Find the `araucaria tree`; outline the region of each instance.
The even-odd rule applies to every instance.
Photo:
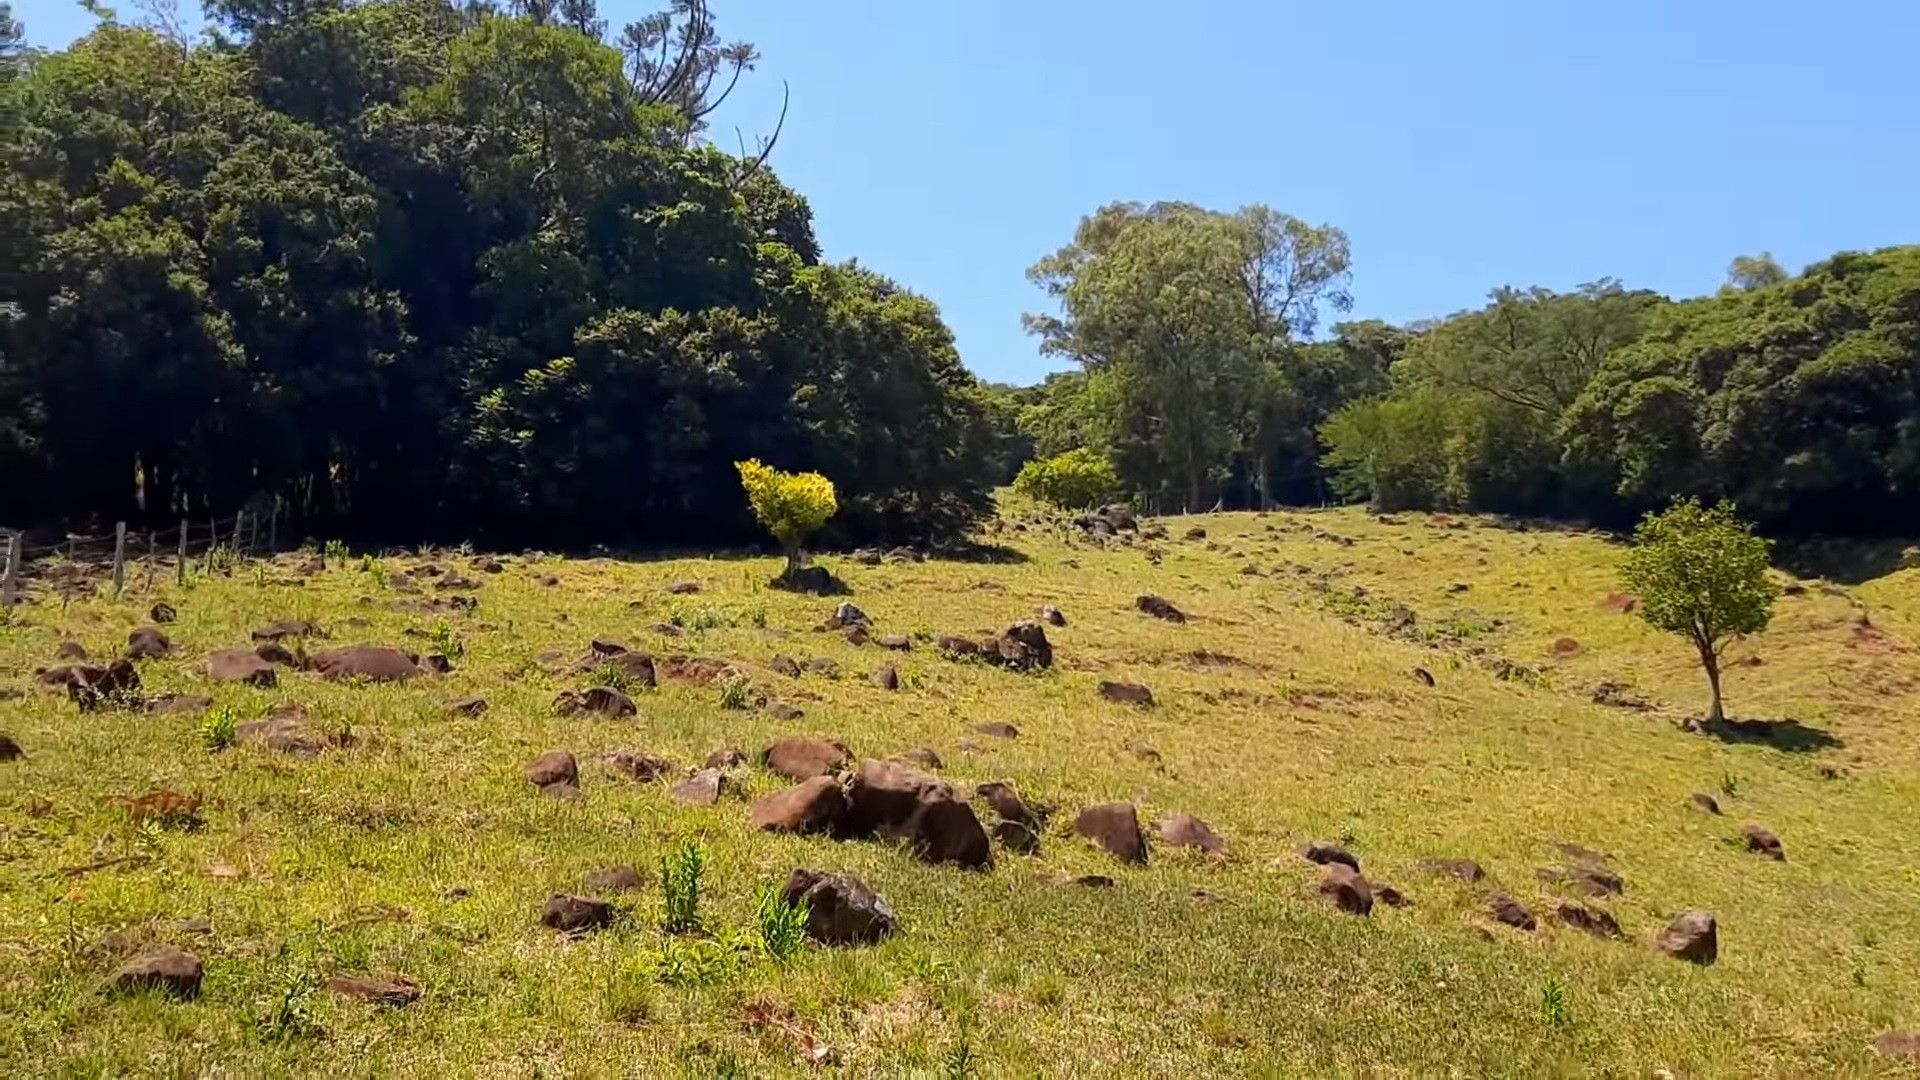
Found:
[[[788,561],[782,578],[790,579],[805,562],[803,544],[807,537],[820,529],[838,508],[833,482],[818,473],[789,473],[767,466],[755,458],[735,463],[750,505],[757,519],[781,544]]]
[[[1648,515],[1636,529],[1633,547],[1623,567],[1624,582],[1640,596],[1639,612],[1654,627],[1687,637],[1696,647],[1712,691],[1707,722],[1723,722],[1720,660],[1725,646],[1738,636],[1759,631],[1767,625],[1774,592],[1767,579],[1768,543],[1737,518],[1731,504],[1724,502],[1705,509],[1694,499],[1685,499],[1658,513]]]

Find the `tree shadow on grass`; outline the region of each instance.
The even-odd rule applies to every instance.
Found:
[[[1841,739],[1822,729],[1805,725],[1796,720],[1754,720],[1730,719],[1696,725],[1698,731],[1728,743],[1765,745],[1788,753],[1802,753],[1836,748],[1845,745]]]
[[[929,553],[932,560],[984,564],[1023,564],[1032,560],[1025,552],[1004,544],[974,541],[969,540],[936,547]]]

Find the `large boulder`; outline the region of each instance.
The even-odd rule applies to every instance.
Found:
[[[803,834],[833,833],[839,831],[847,809],[846,795],[835,777],[821,775],[765,796],[753,802],[749,809],[749,820],[753,827],[764,831]]]
[[[840,742],[804,737],[792,736],[776,740],[762,751],[761,759],[769,770],[789,780],[800,781],[830,774],[846,767],[850,760],[850,751]]]
[[[195,955],[176,948],[164,947],[143,953],[124,963],[112,974],[110,986],[115,990],[123,992],[154,989],[175,998],[190,999],[199,996],[204,975],[203,966]]]
[[[1712,914],[1701,910],[1690,910],[1681,913],[1656,938],[1655,945],[1662,952],[1672,957],[1703,965],[1711,965],[1717,958],[1717,922]]]
[[[805,904],[808,912],[806,931],[809,937],[824,944],[835,946],[873,944],[896,932],[898,924],[895,914],[882,898],[857,878],[801,868],[793,871],[783,890],[783,899],[789,904]]]
[[[215,650],[207,659],[207,675],[214,682],[245,682],[250,686],[273,686],[281,679],[273,673],[273,665],[249,650]]]
[[[898,762],[870,760],[861,762],[846,787],[847,807],[840,830],[843,836],[858,838],[874,836],[904,842],[920,859],[932,863],[949,863],[972,869],[990,867],[993,861],[989,839],[970,806],[945,783]]]
[[[423,673],[413,655],[389,647],[368,645],[355,645],[323,651],[312,656],[312,669],[323,678],[330,680],[363,679],[374,682],[405,681]]]
[[[1093,805],[1081,811],[1075,822],[1074,831],[1124,862],[1144,865],[1148,860],[1147,842],[1134,807],[1128,803],[1114,802]]]

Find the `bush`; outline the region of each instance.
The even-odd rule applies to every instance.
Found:
[[[735,463],[749,502],[757,519],[781,544],[788,560],[787,569],[789,575],[803,564],[802,544],[807,537],[822,527],[838,509],[835,489],[831,481],[817,473],[787,473],[765,465],[755,458]]]
[[[1020,471],[1014,482],[1014,488],[1019,493],[1064,509],[1083,509],[1095,506],[1114,498],[1120,491],[1120,480],[1112,464],[1104,455],[1089,449],[1081,448],[1043,459],[1028,462]]]
[[[661,883],[665,912],[664,927],[670,933],[682,933],[698,929],[700,922],[699,914],[700,888],[706,863],[704,849],[695,841],[683,841],[673,852],[662,858]]]

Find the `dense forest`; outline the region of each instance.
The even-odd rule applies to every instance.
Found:
[[[1115,491],[1161,510],[1366,499],[1378,507],[1492,510],[1620,524],[1677,496],[1727,497],[1768,530],[1920,534],[1920,246],[1836,256],[1792,277],[1766,256],[1737,259],[1718,295],[1678,302],[1608,280],[1570,291],[1498,288],[1484,308],[1409,326],[1347,320],[1352,255],[1344,232],[1256,205],[1229,213],[1173,202],[1103,206],[1029,271],[1052,310],[1026,317],[1044,352],[1072,366],[1037,387],[986,386],[966,370],[935,304],[857,263],[823,263],[806,201],[775,176],[777,131],[735,154],[709,142],[706,119],[760,59],[751,44],[723,42],[707,3],[687,0],[611,33],[589,0],[524,0],[509,7],[441,0],[212,0],[208,35],[112,20],[61,52],[29,50],[11,16],[0,17],[0,231],[8,243],[0,298],[0,525],[121,518],[137,522],[274,504],[316,533],[543,542],[719,543],[754,535],[732,464],[746,458],[826,474],[840,491],[834,539],[934,539],[963,531],[1027,459],[1084,451],[1112,464]]]

